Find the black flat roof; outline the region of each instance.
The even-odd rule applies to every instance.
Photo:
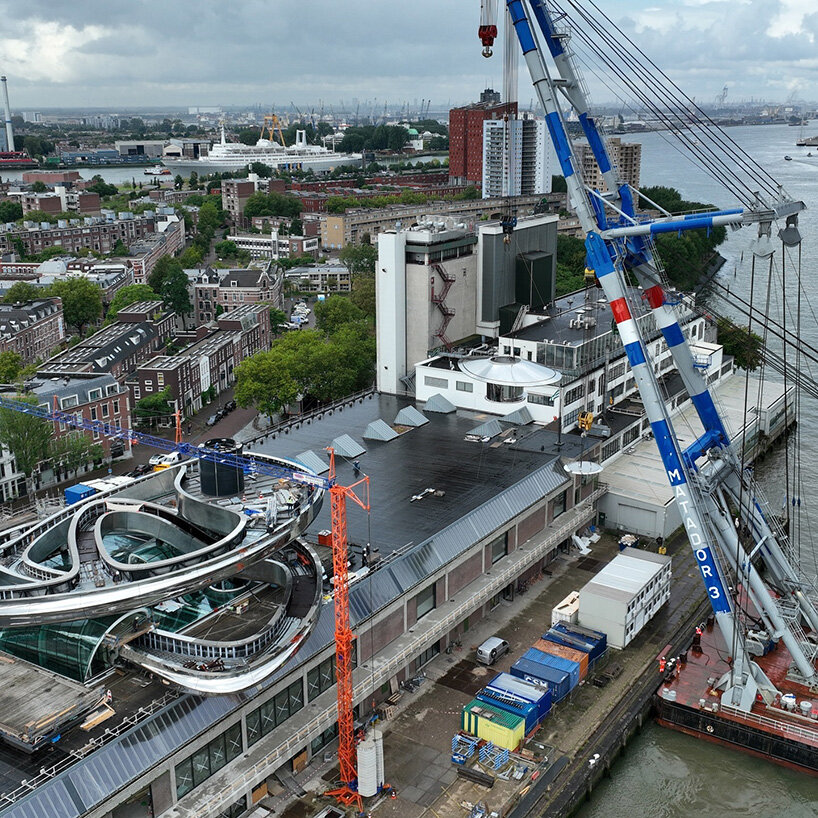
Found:
[[[555,453],[549,445],[544,449],[502,444],[498,437],[486,442],[469,442],[463,438],[476,425],[497,416],[460,410],[450,414],[428,413],[429,423],[411,430],[389,442],[363,440],[363,433],[369,423],[381,417],[390,426],[400,410],[414,402],[393,396],[376,395],[300,426],[260,444],[249,444],[245,447],[290,458],[310,449],[326,461],[325,449],[335,437],[347,434],[367,450],[358,459],[362,473],[369,475],[371,488],[371,540],[368,531],[367,515],[352,504],[348,505],[349,542],[361,544],[368,542],[380,549],[382,556],[409,543],[419,543],[451,524],[552,460]],[[351,463],[336,457],[337,472],[340,483],[349,485],[357,480]],[[328,499],[310,530],[311,534],[331,527]],[[446,492],[444,497],[429,495],[412,503],[411,498],[428,488]],[[518,427],[518,441],[540,427]]]

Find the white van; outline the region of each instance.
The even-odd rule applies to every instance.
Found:
[[[498,659],[504,655],[509,651],[509,643],[505,640],[498,637],[490,637],[478,647],[476,657],[478,662],[488,665],[492,665]]]

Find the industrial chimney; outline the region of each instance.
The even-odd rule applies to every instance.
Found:
[[[12,129],[11,114],[7,85],[7,80],[6,76],[1,76],[0,81],[2,84],[5,118],[5,125],[7,146],[7,150],[11,151],[15,150],[14,138]]]

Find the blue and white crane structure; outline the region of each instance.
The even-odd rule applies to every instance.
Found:
[[[758,257],[768,257],[772,250],[770,239],[772,222],[786,218],[786,228],[778,234],[789,247],[801,242],[796,220],[804,204],[786,199],[781,192],[770,202],[757,193],[747,198],[747,207],[680,216],[647,217],[636,212],[639,193],[621,179],[590,110],[566,28],[555,26],[554,3],[543,0],[507,0],[506,6],[545,117],[571,202],[586,234],[587,267],[594,272],[608,300],[692,548],[718,624],[733,659],[731,670],[719,683],[725,703],[748,712],[758,694],[771,701],[777,689],[748,654],[726,565],[751,599],[770,635],[783,641],[793,658],[796,676],[805,684],[816,684],[815,651],[807,647],[798,623],[801,619],[818,631],[818,613],[809,593],[786,556],[786,533],[773,531],[752,486],[752,482],[735,452],[704,378],[698,369],[663,284],[663,276],[655,255],[652,235],[758,223],[759,236],[755,251]],[[626,275],[634,274],[667,344],[705,432],[685,450],[680,445],[626,287]],[[563,99],[576,115],[604,179],[607,192],[589,188],[584,182],[563,111]],[[788,597],[784,601],[797,609],[797,615],[786,617],[750,560],[758,552],[763,555],[776,585]],[[494,32],[484,4],[479,37],[490,52],[487,34]],[[749,531],[754,547],[748,556],[738,533],[743,525]],[[737,511],[735,520],[727,497]]]

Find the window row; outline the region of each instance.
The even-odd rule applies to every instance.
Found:
[[[242,753],[241,723],[239,721],[176,766],[175,771],[177,798],[181,798]]]
[[[246,719],[248,747],[252,745],[288,719],[303,708],[304,704],[303,687],[300,679],[293,683],[256,709],[247,714]]]

